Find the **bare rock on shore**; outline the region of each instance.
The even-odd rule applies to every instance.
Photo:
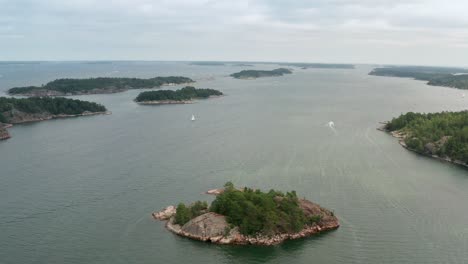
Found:
[[[5,140],[11,137],[7,130],[6,131],[6,126],[4,124],[0,123],[0,140]]]
[[[229,225],[226,220],[225,216],[221,215],[211,212],[209,212],[194,218],[182,226],[181,231],[186,236],[195,239],[203,241],[212,240],[212,239],[216,240],[216,238],[222,238],[229,229]]]
[[[152,213],[152,215],[155,219],[162,220],[167,220],[169,219],[176,214],[176,207],[171,205],[171,206],[166,207],[166,208],[159,212]]]

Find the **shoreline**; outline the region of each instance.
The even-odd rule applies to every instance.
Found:
[[[184,104],[193,104],[201,100],[205,100],[217,98],[225,96],[226,95],[212,95],[214,96],[210,96],[207,98],[195,98],[188,100],[179,100],[181,101],[175,100],[170,100],[150,101],[143,101],[139,102],[134,100],[137,104],[144,105],[165,105]]]
[[[202,214],[191,219],[182,226],[174,223],[177,210],[175,206],[168,206],[162,210],[152,213],[153,218],[160,221],[165,221],[165,228],[176,235],[194,240],[216,244],[225,245],[249,245],[268,246],[277,245],[287,240],[291,240],[309,237],[321,233],[334,230],[340,227],[339,221],[333,212],[317,204],[305,199],[299,199],[299,207],[303,210],[305,215],[311,215],[320,216],[320,220],[306,224],[302,229],[296,232],[284,233],[278,233],[270,235],[259,234],[251,235],[245,235],[240,232],[238,226],[233,226],[227,221],[226,216],[212,212],[207,210]],[[223,189],[212,189],[204,193],[207,194],[216,195],[223,192]]]
[[[53,97],[74,96],[91,95],[108,94],[112,94],[124,92],[131,90],[155,89],[159,89],[166,86],[187,85],[195,83],[196,82],[189,82],[185,83],[170,83],[148,88],[135,88],[131,87],[121,88],[101,88],[93,89],[85,91],[79,91],[68,93],[60,92],[62,91],[43,89],[39,89],[33,92],[21,93],[14,93],[14,94],[7,92],[8,96],[15,96],[38,97]]]
[[[295,233],[281,233],[270,236],[263,235],[249,236],[239,234],[236,228],[231,229],[228,235],[223,236],[223,235],[207,237],[197,236],[184,231],[183,231],[181,226],[173,223],[175,217],[171,217],[165,224],[166,229],[179,236],[198,241],[207,242],[220,245],[245,245],[268,246],[278,245],[288,240],[292,240],[305,238],[322,233],[335,230],[340,227],[338,221],[331,223],[319,225],[320,224],[314,224],[303,228],[302,230]]]
[[[20,124],[36,122],[45,121],[54,119],[69,118],[86,116],[103,115],[109,115],[113,113],[110,111],[106,111],[104,112],[84,112],[80,114],[68,115],[65,114],[51,115],[44,117],[32,117],[31,119],[21,120],[23,121],[12,122],[11,124],[7,124],[11,127],[16,124]]]
[[[468,168],[468,164],[458,160],[453,160],[449,157],[444,158],[437,155],[433,155],[426,153],[418,151],[408,147],[404,141],[406,137],[406,135],[400,131],[390,131],[385,128],[387,123],[388,122],[381,122],[379,123],[384,124],[376,129],[391,135],[393,137],[398,139],[398,142],[402,147],[419,155],[427,157],[432,158],[439,161],[449,163],[467,168]]]
[[[85,116],[104,115],[109,115],[113,113],[109,111],[104,111],[106,112],[85,112],[81,114],[69,115],[62,114],[37,117],[31,116],[27,119],[9,123],[0,123],[0,140],[5,140],[11,138],[11,136],[8,131],[7,128],[11,128],[15,125],[20,124],[18,125],[30,123],[50,120],[55,119],[68,118]]]

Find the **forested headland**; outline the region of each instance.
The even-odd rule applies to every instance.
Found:
[[[385,129],[400,137],[406,147],[419,153],[439,157],[446,160],[458,163],[468,164],[468,111],[463,111],[459,112],[421,113],[409,112],[393,119],[385,125]]]
[[[409,78],[413,78],[417,80],[427,81],[427,85],[437,86],[441,86],[462,89],[468,89],[468,69],[460,68],[436,67],[414,66],[401,66],[395,67],[376,68],[369,73],[370,75],[383,76],[398,77]]]
[[[56,118],[86,115],[103,114],[108,110],[102,105],[92,102],[78,100],[59,97],[54,98],[50,97],[13,98],[0,97],[0,130],[0,139],[5,139],[9,137],[3,124],[14,124],[46,120]]]
[[[129,89],[156,88],[165,85],[171,85],[189,83],[195,82],[191,79],[186,77],[176,76],[170,76],[168,77],[158,77],[146,79],[134,78],[118,78],[104,77],[81,79],[58,79],[41,86],[37,86],[17,87],[9,89],[7,93],[14,95],[39,96],[52,96],[75,95],[89,94],[112,93],[121,92]]]

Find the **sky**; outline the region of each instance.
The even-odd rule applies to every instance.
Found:
[[[468,0],[256,0],[112,0],[0,0],[0,60],[131,60],[272,61],[340,63],[400,64],[428,65],[468,66]]]

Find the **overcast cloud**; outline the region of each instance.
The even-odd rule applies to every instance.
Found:
[[[212,0],[59,0],[0,0],[0,60],[228,60],[330,62],[412,64],[468,66],[468,0],[443,1],[427,0],[320,0],[258,1],[238,0],[234,1]]]

